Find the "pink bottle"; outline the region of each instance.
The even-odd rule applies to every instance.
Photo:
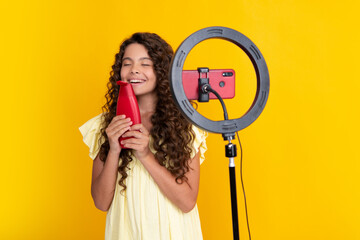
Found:
[[[139,109],[136,97],[135,95],[131,84],[121,81],[117,81],[117,84],[120,85],[119,93],[118,98],[116,115],[125,115],[127,118],[130,117],[133,124],[137,124],[141,123],[141,118]],[[121,146],[121,148],[126,149],[121,143],[122,139],[123,140],[128,138],[119,137],[119,142]]]

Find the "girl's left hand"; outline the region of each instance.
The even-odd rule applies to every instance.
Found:
[[[149,131],[142,125],[144,124],[136,124],[132,126],[131,126],[130,130],[123,134],[122,136],[125,137],[132,137],[130,138],[122,141],[122,145],[123,143],[125,147],[135,150],[134,153],[135,157],[139,159],[141,162],[141,159],[145,158],[149,153],[151,153],[149,146]]]

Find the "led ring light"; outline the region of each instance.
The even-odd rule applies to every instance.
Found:
[[[185,116],[189,120],[194,124],[199,127],[210,132],[227,134],[236,132],[245,128],[255,121],[261,113],[265,106],[269,92],[269,75],[266,63],[261,53],[252,41],[242,34],[232,29],[223,27],[209,27],[200,30],[192,34],[184,40],[177,50],[171,63],[170,80],[170,85],[173,96],[177,105]],[[232,42],[243,50],[249,57],[255,69],[257,78],[257,88],[256,95],[251,107],[248,110],[243,116],[237,119],[218,121],[213,121],[204,117],[195,110],[187,98],[185,94],[182,82],[182,72],[184,63],[187,56],[191,49],[200,42],[212,38],[220,38]]]

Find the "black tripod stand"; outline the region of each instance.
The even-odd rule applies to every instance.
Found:
[[[269,95],[269,74],[265,60],[260,51],[253,42],[244,35],[232,29],[224,27],[209,27],[200,30],[192,34],[182,42],[176,51],[171,63],[170,76],[170,82],[171,92],[176,104],[186,118],[194,124],[204,130],[215,133],[222,133],[224,140],[230,141],[226,148],[226,157],[230,158],[229,171],[230,177],[231,197],[233,224],[233,231],[234,239],[239,240],[239,233],[237,211],[236,187],[234,158],[236,155],[236,146],[231,143],[235,136],[235,132],[242,130],[256,120],[264,108]],[[224,112],[224,121],[213,121],[199,114],[189,101],[186,96],[182,82],[182,71],[186,57],[192,48],[198,43],[211,38],[217,38],[229,41],[233,43],[244,51],[250,59],[254,66],[257,78],[257,88],[255,98],[249,110],[241,118],[235,119],[228,119],[227,112]],[[205,93],[212,90],[206,78],[200,77],[199,82],[199,98],[203,101],[208,101],[208,97]],[[201,69],[198,73],[205,73]],[[225,109],[223,102],[221,103]]]
[[[232,212],[233,234],[233,240],[239,240],[238,214],[237,207],[236,179],[235,172],[235,163],[234,159],[237,155],[236,146],[230,142],[235,138],[235,132],[232,133],[223,133],[222,135],[224,140],[229,142],[225,147],[225,154],[229,159],[229,172],[230,180],[231,200]],[[212,89],[211,85],[209,83],[209,79],[207,74],[205,78],[201,75],[204,73],[208,74],[209,70],[208,68],[198,68],[199,75],[198,86],[199,95],[198,102],[209,102],[209,92],[213,93],[217,97],[221,104],[224,112],[224,120],[228,120],[228,115],[224,101],[221,97],[216,91]]]
[[[229,134],[222,134],[223,137],[225,141],[229,141],[229,142],[225,147],[225,154],[229,159],[229,173],[230,181],[231,201],[232,215],[233,235],[233,239],[235,240],[239,240],[239,231],[238,218],[237,201],[236,182],[235,167],[235,163],[234,159],[237,155],[237,151],[236,146],[230,142],[234,139],[235,133],[231,133]]]
[[[229,173],[230,179],[231,201],[232,212],[233,234],[233,240],[239,240],[238,214],[237,207],[236,179],[235,172],[235,163],[234,159],[237,155],[236,146],[230,142],[236,137],[234,132],[231,133],[223,133],[222,135],[224,140],[229,142],[225,147],[225,154],[229,159]],[[198,91],[199,95],[198,102],[209,102],[209,92],[213,93],[219,100],[222,106],[224,114],[224,121],[229,120],[227,110],[224,102],[220,95],[213,89],[209,83],[208,73],[210,69],[206,68],[198,68],[199,75],[198,84]],[[204,73],[206,73],[206,77],[201,76]]]

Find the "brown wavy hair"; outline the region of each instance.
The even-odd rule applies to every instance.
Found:
[[[155,89],[158,99],[155,111],[151,118],[152,128],[149,133],[153,139],[153,148],[156,150],[155,157],[160,165],[165,166],[172,175],[176,177],[176,182],[180,184],[188,181],[185,175],[189,170],[189,161],[192,150],[192,145],[195,135],[192,129],[192,125],[184,118],[176,106],[171,95],[169,78],[168,78],[171,60],[173,56],[173,51],[170,45],[156,34],[152,33],[135,33],[121,44],[119,52],[115,56],[115,62],[112,67],[108,84],[107,83],[108,91],[105,96],[107,103],[102,107],[103,113],[103,118],[101,130],[101,136],[105,141],[101,146],[99,156],[102,161],[105,162],[109,149],[109,142],[105,130],[113,118],[116,114],[117,101],[119,89],[119,85],[115,83],[121,79],[120,72],[122,64],[122,60],[126,47],[134,43],[142,44],[147,50],[149,55],[152,60],[157,83]],[[120,155],[121,160],[118,169],[121,176],[118,184],[123,187],[122,191],[126,190],[126,186],[124,182],[128,175],[127,172],[130,168],[127,166],[132,160],[131,149],[122,149]]]

